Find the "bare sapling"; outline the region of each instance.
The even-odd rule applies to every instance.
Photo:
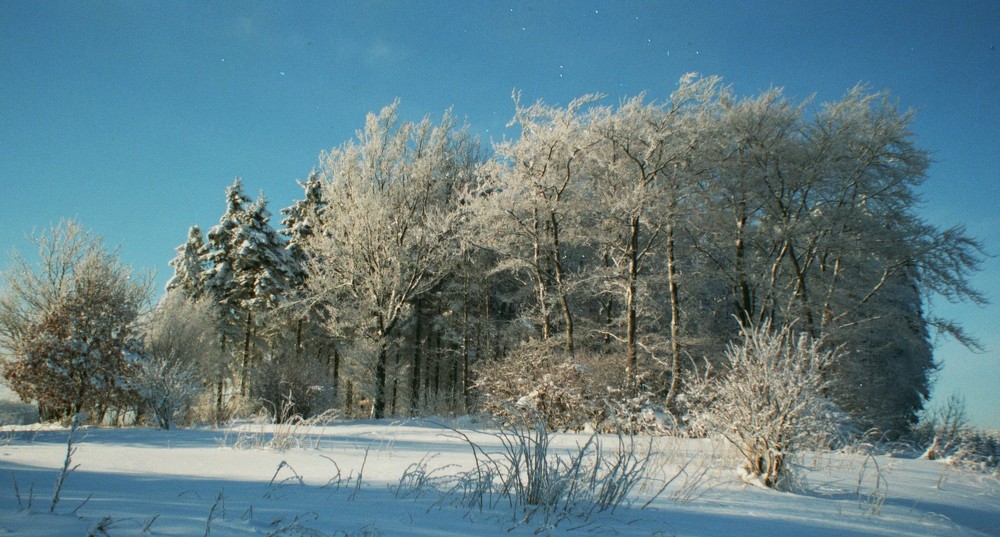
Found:
[[[56,507],[60,500],[61,492],[65,482],[66,477],[80,465],[72,465],[72,458],[76,451],[74,444],[74,437],[81,420],[81,414],[76,414],[73,419],[67,441],[67,450],[63,465],[57,478],[50,507],[50,513],[54,512]]]

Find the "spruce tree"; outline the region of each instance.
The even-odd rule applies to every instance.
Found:
[[[207,251],[202,232],[199,226],[195,225],[189,228],[188,238],[186,242],[176,248],[178,255],[168,263],[174,270],[174,274],[168,281],[166,285],[166,291],[180,290],[186,296],[193,299],[200,297],[204,291],[203,286],[206,268],[206,261],[205,256]]]

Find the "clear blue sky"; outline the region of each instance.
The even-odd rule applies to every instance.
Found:
[[[213,226],[224,208],[224,189],[239,175],[252,195],[263,188],[275,214],[302,194],[294,179],[306,177],[320,151],[342,144],[362,125],[364,114],[401,98],[403,114],[411,120],[451,108],[487,141],[500,138],[513,111],[511,90],[520,89],[526,99],[562,104],[589,91],[606,93],[611,103],[645,90],[654,98],[665,98],[685,71],[722,75],[741,96],[780,86],[793,98],[837,99],[858,82],[894,92],[903,106],[920,109],[914,128],[920,146],[932,150],[935,158],[920,212],[937,225],[964,224],[997,255],[1000,247],[1000,2],[931,1],[643,2],[274,2],[26,1],[0,1],[0,249],[25,248],[24,234],[70,216],[106,238],[134,268],[156,270],[158,290],[170,274],[168,264],[190,225]],[[987,353],[975,356],[951,343],[940,344],[938,396],[964,393],[976,422],[1000,429],[1000,259],[990,258],[976,281],[994,303],[988,306],[934,304],[936,310],[959,319],[986,344]]]

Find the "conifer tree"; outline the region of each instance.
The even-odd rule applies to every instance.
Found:
[[[290,271],[288,311],[292,313],[295,329],[294,354],[298,362],[306,351],[307,341],[312,343],[319,359],[319,354],[334,353],[332,370],[327,373],[332,377],[334,389],[339,375],[339,360],[334,343],[326,334],[322,326],[324,318],[323,313],[324,308],[321,303],[307,299],[306,266],[315,255],[315,251],[309,247],[309,242],[323,226],[323,220],[327,205],[323,193],[323,184],[318,173],[313,169],[305,182],[299,181],[299,185],[304,189],[304,199],[296,200],[293,206],[280,210],[284,217],[281,222],[282,226],[279,232],[287,239],[286,247]],[[326,362],[331,358],[325,355]]]
[[[195,300],[202,295],[206,268],[206,248],[202,231],[198,225],[189,227],[188,239],[184,244],[177,247],[178,255],[167,264],[175,269],[174,273],[165,286],[167,291],[179,290],[186,296]]]

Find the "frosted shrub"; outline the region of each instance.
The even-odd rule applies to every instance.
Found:
[[[966,403],[963,397],[953,394],[943,404],[923,411],[920,422],[911,431],[912,440],[923,452],[923,457],[931,460],[944,459],[950,463],[994,474],[1000,473],[1000,437],[999,433],[979,430],[969,424]]]
[[[152,312],[145,329],[141,352],[135,361],[135,373],[134,386],[145,408],[160,428],[171,429],[177,420],[186,420],[203,389],[203,379],[207,372],[214,369],[212,362],[218,360],[216,324],[213,303],[207,300],[192,300],[179,292],[169,292]]]
[[[775,331],[768,325],[743,329],[742,342],[731,344],[727,350],[724,363],[729,368],[714,378],[704,379],[689,386],[688,400],[693,406],[694,424],[719,433],[741,452],[746,479],[774,489],[789,485],[789,459],[798,450],[833,434],[842,420],[840,412],[822,395],[825,387],[823,371],[834,359],[834,353],[822,350],[817,342],[803,335],[795,339],[787,328]]]
[[[269,413],[276,423],[282,423],[286,417],[298,416],[302,418],[309,418],[338,406],[334,387],[327,382],[326,368],[322,364],[291,360],[266,359],[255,365],[251,387],[251,394],[256,403]]]
[[[144,405],[150,412],[157,425],[163,429],[172,429],[177,418],[185,416],[193,404],[200,390],[200,384],[193,365],[182,362],[172,362],[158,358],[148,358],[140,361],[137,369],[138,373],[134,385]]]
[[[530,341],[522,344],[498,360],[485,363],[478,372],[478,387],[484,411],[495,416],[512,419],[541,418],[550,430],[580,430],[589,427],[599,431],[633,433],[657,429],[656,415],[653,411],[655,395],[647,392],[627,393],[622,387],[622,369],[612,357],[579,350],[572,356],[543,342]]]

